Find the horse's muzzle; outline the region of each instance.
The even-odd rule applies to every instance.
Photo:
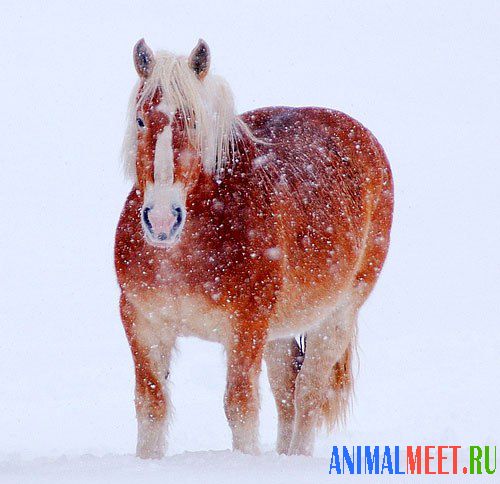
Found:
[[[143,207],[141,213],[141,220],[146,241],[151,245],[166,248],[170,247],[176,243],[181,234],[185,219],[185,209],[181,206],[177,204],[172,204],[169,210],[163,210],[155,208],[155,205],[147,206]]]

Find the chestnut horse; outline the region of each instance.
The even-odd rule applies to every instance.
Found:
[[[140,79],[131,96],[129,125],[124,144],[125,163],[134,185],[126,201],[116,232],[115,265],[121,292],[121,316],[135,364],[135,399],[138,427],[137,455],[143,458],[162,457],[165,450],[165,434],[171,406],[167,387],[172,349],[178,336],[195,336],[224,345],[227,356],[227,382],[224,403],[235,450],[258,453],[258,378],[264,357],[278,412],[277,452],[288,454],[312,454],[315,432],[323,425],[330,426],[344,417],[352,389],[352,357],[355,350],[358,311],[373,288],[387,254],[393,207],[393,188],[390,168],[382,147],[368,130],[344,113],[322,108],[266,107],[237,116],[230,90],[224,80],[209,73],[209,48],[201,39],[188,58],[150,50],[142,39],[134,47],[134,62]],[[295,335],[307,335],[306,351],[296,343]]]

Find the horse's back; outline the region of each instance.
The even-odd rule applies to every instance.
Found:
[[[272,107],[252,111],[242,116],[255,136],[264,142],[257,145],[257,155],[253,164],[254,179],[265,176],[267,182],[272,182],[274,193],[288,195],[287,202],[301,211],[312,212],[319,223],[331,220],[338,222],[339,217],[350,221],[353,230],[362,228],[363,222],[377,203],[383,193],[392,200],[392,177],[388,161],[382,148],[371,132],[358,122],[342,112],[321,108],[306,108]]]
[[[359,186],[375,189],[378,182],[387,182],[392,184],[391,175],[388,161],[382,148],[372,133],[359,122],[342,112],[324,108],[310,107],[301,108],[287,107],[267,107],[244,113],[241,117],[249,127],[254,135],[265,142],[259,145],[259,150],[263,157],[262,162],[279,158],[285,170],[287,165],[291,175],[301,176],[304,171],[311,171],[317,166],[327,168],[332,176],[334,170],[340,175],[348,175]],[[362,183],[368,175],[375,176],[371,184]]]

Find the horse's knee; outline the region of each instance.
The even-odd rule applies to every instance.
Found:
[[[229,378],[227,383],[224,401],[226,416],[230,422],[236,421],[244,422],[249,414],[254,412],[257,408],[255,401],[257,397],[256,376],[252,377],[248,372],[246,375],[240,375],[236,377]]]
[[[149,381],[146,383],[141,382],[136,385],[136,395],[135,400],[137,411],[137,413],[143,415],[151,420],[155,420],[160,421],[166,418],[168,409],[167,406],[167,399],[161,386]]]

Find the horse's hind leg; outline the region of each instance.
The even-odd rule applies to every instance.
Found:
[[[140,317],[132,304],[127,301],[126,297],[122,296],[120,303],[121,315],[133,357],[134,362],[136,382],[135,389],[135,403],[138,429],[137,448],[137,456],[143,458],[160,458],[165,454],[167,421],[171,408],[167,387],[167,379],[169,375],[169,366],[171,353],[175,339],[163,340],[153,331],[151,322]]]
[[[303,363],[296,382],[295,397],[295,418],[293,435],[290,450],[290,454],[312,454],[314,445],[315,432],[323,424],[331,425],[342,418],[347,408],[351,386],[350,377],[351,351],[355,338],[357,308],[348,305],[337,310],[317,328],[307,332],[307,346]]]
[[[295,404],[294,397],[296,380],[301,364],[300,358],[302,354],[300,349],[294,338],[288,338],[269,341],[266,345],[264,356],[267,367],[269,380],[276,404],[278,415],[278,432],[276,448],[277,452],[281,454],[288,454],[292,436],[295,413]]]

